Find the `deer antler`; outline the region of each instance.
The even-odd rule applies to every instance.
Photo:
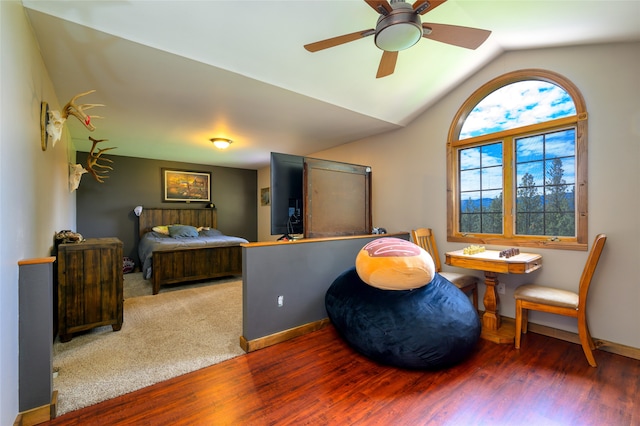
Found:
[[[62,117],[65,119],[70,115],[74,116],[84,124],[87,129],[94,132],[95,128],[91,123],[91,118],[102,118],[104,117],[96,116],[91,117],[84,112],[85,109],[89,109],[98,106],[105,106],[102,104],[86,104],[76,105],[76,102],[79,97],[87,95],[95,92],[95,90],[91,90],[86,92],[78,94],[71,99],[65,106],[63,109]]]
[[[109,150],[117,148],[115,147],[111,147],[102,149],[98,149],[97,153],[94,152],[98,143],[108,140],[107,139],[97,140],[89,136],[89,138],[93,143],[91,150],[87,159],[87,171],[92,174],[99,183],[103,183],[105,178],[110,177],[105,175],[109,170],[113,170],[113,168],[107,165],[98,164],[101,154]],[[103,160],[108,162],[113,163],[113,161],[104,157]],[[95,170],[94,167],[104,169],[109,169],[107,170]]]

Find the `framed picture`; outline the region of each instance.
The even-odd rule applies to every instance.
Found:
[[[211,202],[211,172],[202,172],[166,169],[162,168],[163,195],[163,201],[168,202]]]
[[[269,206],[270,204],[270,188],[268,187],[266,188],[261,188],[261,205],[264,206]]]

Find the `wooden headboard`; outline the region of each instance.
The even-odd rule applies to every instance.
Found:
[[[144,208],[139,217],[139,232],[140,236],[152,230],[153,226],[178,224],[195,226],[196,227],[204,227],[217,228],[217,213],[216,209],[209,208],[187,209],[164,209]]]

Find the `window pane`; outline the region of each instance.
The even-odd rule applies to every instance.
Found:
[[[476,169],[480,167],[480,157],[481,153],[480,151],[480,147],[474,147],[460,150],[459,163],[460,161],[460,170]]]
[[[539,185],[539,186],[543,185],[544,181],[544,164],[541,160],[537,162],[527,163],[521,164],[517,164],[516,174],[517,178],[517,184],[518,188],[534,186]]]
[[[481,176],[482,186],[482,190],[501,189],[503,181],[502,178],[502,167],[495,167],[483,168]]]
[[[544,81],[534,80],[525,80],[506,85],[492,92],[478,103],[465,120],[460,133],[460,140],[476,136],[489,134],[533,124],[545,122],[554,119],[571,116],[576,114],[575,104],[568,93],[557,85]]]
[[[542,160],[544,157],[543,144],[542,146],[543,135],[537,135],[529,137],[517,139],[516,144],[516,154],[519,162],[536,161]]]
[[[503,232],[502,225],[502,213],[490,213],[488,214],[482,214],[482,228],[480,232],[483,233],[501,234]]]
[[[554,158],[574,156],[575,150],[575,129],[571,128],[562,131],[550,133],[545,135],[545,158],[548,159]]]
[[[481,151],[481,167],[502,166],[502,143],[494,143],[489,145],[484,145],[480,147]]]
[[[517,213],[516,218],[516,224],[517,234],[522,235],[544,235],[544,213]]]
[[[462,213],[472,213],[479,212],[481,207],[480,196],[481,193],[479,191],[475,192],[470,192],[461,194],[460,204]]]
[[[481,227],[480,221],[481,215],[479,214],[462,214],[460,220],[461,220],[460,225],[460,232],[467,233],[480,233]]]
[[[575,184],[575,158],[571,157],[569,158],[556,158],[550,161],[545,161],[545,183],[549,185]]]
[[[480,189],[480,172],[479,168],[474,170],[460,171],[460,188],[461,192],[476,191]]]
[[[566,236],[570,237],[575,235],[575,215],[572,213],[553,213],[545,215],[547,219],[545,233],[542,235],[555,236]]]
[[[503,230],[503,197],[502,190],[496,190],[494,191],[483,191],[482,194],[483,197],[481,201],[482,217],[481,223],[482,227],[480,232],[485,233],[494,233],[501,234]]]
[[[502,213],[502,193],[501,189],[496,191],[482,191],[481,210],[483,212],[497,212]]]
[[[538,187],[523,187],[518,189],[516,204],[516,211],[524,213],[531,212],[542,212],[544,207],[543,204],[542,188]]]
[[[460,204],[461,208],[460,217],[460,224],[459,224],[461,232],[475,233],[480,231],[480,214],[481,204],[480,197],[481,193],[477,191],[475,192],[470,192],[461,194]]]

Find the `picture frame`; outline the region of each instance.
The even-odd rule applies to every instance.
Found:
[[[269,206],[270,204],[270,189],[271,188],[267,187],[265,188],[261,188],[260,198],[261,202],[261,206]]]
[[[162,190],[164,202],[198,202],[211,203],[211,172],[203,172],[162,168]]]

